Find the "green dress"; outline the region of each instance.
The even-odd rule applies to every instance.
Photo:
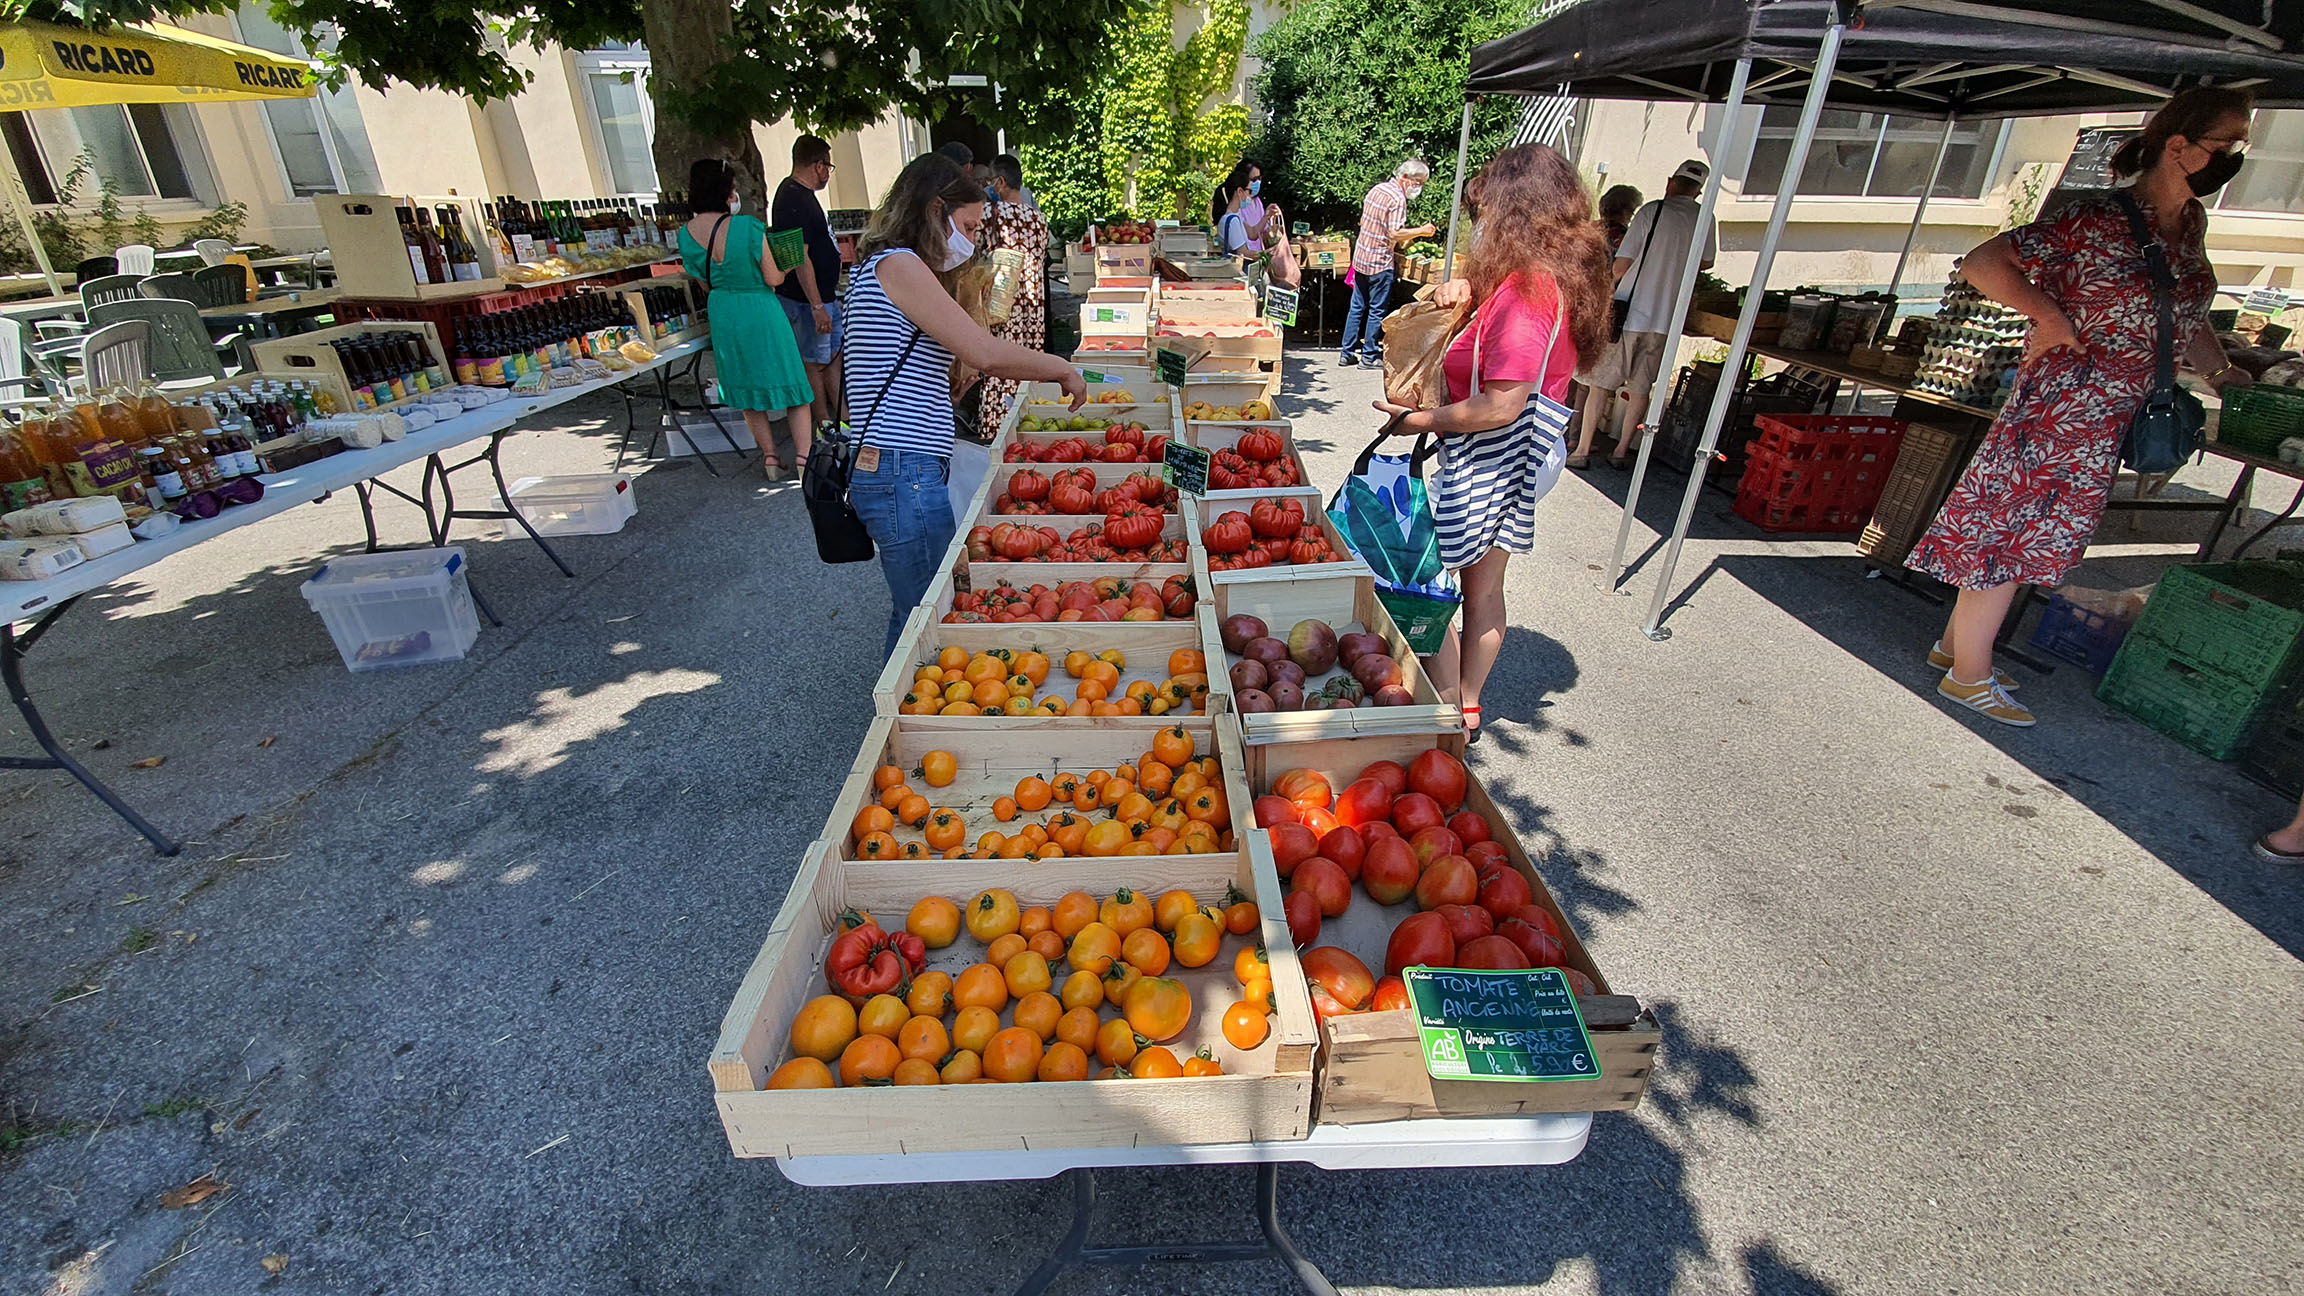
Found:
[[[684,269],[695,280],[712,284],[707,305],[721,402],[741,410],[772,411],[809,405],[814,397],[784,310],[775,294],[765,283],[759,270],[767,229],[757,218],[740,214],[727,220],[722,260],[707,265],[707,251],[683,225],[678,239]]]

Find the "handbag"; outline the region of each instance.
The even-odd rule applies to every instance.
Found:
[[[2138,474],[2155,475],[2172,473],[2202,449],[2207,414],[2199,399],[2176,383],[2174,359],[2175,340],[2174,295],[2176,280],[2161,242],[2151,233],[2132,194],[2122,189],[2115,194],[2142,249],[2153,282],[2158,330],[2153,384],[2123,437],[2121,462]]]
[[[1358,455],[1352,470],[1329,501],[1326,512],[1348,546],[1373,571],[1375,592],[1414,653],[1428,656],[1439,649],[1462,598],[1455,577],[1440,561],[1436,523],[1421,470],[1433,451],[1430,434],[1420,435],[1407,456],[1377,454],[1403,416],[1396,416]]]
[[[719,238],[721,229],[725,226],[733,213],[724,212],[715,223],[703,244],[704,283],[708,296],[712,288],[712,271],[714,263],[712,252],[713,243]]]
[[[1447,404],[1444,364],[1448,349],[1469,315],[1469,307],[1449,307],[1421,298],[1384,317],[1383,382],[1387,401],[1420,411]]]
[[[1646,257],[1661,222],[1662,208],[1659,201],[1640,255],[1633,269],[1633,279],[1622,299],[1611,297],[1609,341],[1614,342],[1620,340],[1628,319],[1632,298],[1636,293],[1639,277],[1645,271]]]
[[[802,476],[802,497],[812,525],[821,562],[834,564],[868,561],[876,555],[875,545],[849,500],[854,464],[863,446],[865,427],[842,425],[821,430]],[[872,401],[874,411],[884,398],[892,381],[921,338],[916,326]]]

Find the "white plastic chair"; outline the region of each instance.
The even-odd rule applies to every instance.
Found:
[[[156,263],[156,249],[149,245],[127,245],[117,249],[115,254],[120,274],[136,276],[140,278],[153,275]]]
[[[27,375],[21,323],[14,319],[0,316],[0,408],[12,411],[46,400],[48,383],[45,375]]]
[[[146,381],[152,377],[149,357],[151,326],[143,319],[134,319],[103,325],[86,334],[82,340],[82,370],[79,381],[90,394],[106,391],[115,386]]]
[[[217,239],[201,239],[194,242],[193,247],[205,266],[222,265],[232,252],[232,246],[228,241]]]

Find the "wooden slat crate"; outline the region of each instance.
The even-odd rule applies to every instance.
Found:
[[[958,538],[959,548],[949,554],[937,581],[931,587],[921,609],[915,610],[938,622],[953,608],[954,597],[958,592],[991,589],[1004,583],[1025,590],[1038,583],[1054,588],[1070,581],[1113,579],[1132,584],[1141,580],[1163,585],[1170,576],[1192,576],[1190,563],[1158,564],[1030,563],[969,560],[965,550],[965,535]],[[1115,622],[1103,623],[1117,630],[1132,631],[1169,622]]]
[[[1218,631],[1224,618],[1244,614],[1261,618],[1272,635],[1285,641],[1296,623],[1308,618],[1324,621],[1339,634],[1358,631],[1382,636],[1403,671],[1403,682],[1416,700],[1414,705],[1323,711],[1240,713],[1236,695],[1231,704],[1248,745],[1377,734],[1458,732],[1462,725],[1460,709],[1442,699],[1375,592],[1372,578],[1355,578],[1350,601],[1336,600],[1337,586],[1331,582],[1260,582],[1220,585],[1213,590],[1213,606],[1203,612],[1204,648],[1213,680],[1241,659],[1225,651]],[[1345,672],[1340,667],[1306,681],[1307,694]]]
[[[1158,295],[1156,312],[1163,328],[1194,329],[1209,325],[1241,325],[1253,323],[1259,319],[1256,296],[1244,283],[1226,284],[1204,281],[1191,281],[1184,284],[1169,282],[1163,284]]]
[[[1186,417],[1206,421],[1237,421],[1230,417],[1215,412],[1226,409],[1237,410],[1243,418],[1249,416],[1248,406],[1255,401],[1271,403],[1277,387],[1278,373],[1243,375],[1221,374],[1188,374],[1185,387],[1179,394]]]
[[[1374,573],[1354,555],[1325,512],[1325,503],[1317,491],[1306,488],[1263,492],[1242,498],[1186,500],[1199,587],[1205,595],[1227,585],[1281,583],[1329,586],[1325,592],[1317,595],[1333,604],[1350,604],[1356,580],[1373,577]],[[1208,564],[1209,556],[1198,540],[1203,529],[1225,511],[1246,511],[1257,498],[1300,498],[1304,503],[1307,522],[1321,527],[1334,551],[1343,556],[1341,561],[1304,565],[1291,564],[1232,571],[1214,571]],[[1305,597],[1316,596],[1308,589]]]
[[[1098,244],[1094,250],[1099,282],[1115,277],[1128,278],[1149,278],[1152,273],[1153,246],[1149,243],[1139,244]]]
[[[1344,1125],[1429,1117],[1463,1117],[1630,1109],[1645,1092],[1662,1029],[1636,999],[1614,993],[1500,810],[1474,774],[1469,780],[1466,807],[1486,817],[1511,864],[1529,883],[1536,903],[1551,911],[1560,925],[1566,964],[1591,977],[1598,995],[1578,997],[1603,1073],[1593,1080],[1525,1083],[1432,1080],[1426,1070],[1412,1009],[1334,1017],[1325,1023],[1319,1121]],[[1284,771],[1299,768],[1318,770],[1340,792],[1369,765],[1388,758],[1404,765],[1434,746],[1462,758],[1464,743],[1461,733],[1371,736],[1254,746],[1247,749],[1250,788],[1262,792]],[[1343,917],[1324,923],[1318,942],[1347,949],[1381,977],[1389,932],[1412,910],[1405,905],[1381,909],[1356,887],[1352,906]],[[1260,869],[1271,864],[1270,847],[1261,834],[1248,833],[1246,842]]]
[[[946,623],[918,609],[875,686],[875,713],[895,716],[920,667],[932,663],[943,648],[956,646],[972,654],[1001,647],[1018,654],[1037,651],[1049,657],[1050,670],[1038,693],[1071,700],[1075,684],[1062,665],[1067,655],[1076,650],[1095,654],[1111,648],[1122,652],[1126,660],[1110,698],[1116,702],[1132,684],[1142,680],[1157,686],[1170,678],[1167,662],[1175,651],[1200,651],[1213,631],[1205,610],[1193,618],[1146,622],[1060,622]],[[954,717],[901,715],[898,727],[916,729],[957,729],[968,732],[1040,728],[1055,717]],[[1175,714],[1126,717],[1061,718],[1067,726],[1105,725],[1151,732],[1175,721]],[[1228,710],[1229,686],[1219,675],[1209,675],[1207,712]]]
[[[366,333],[417,333],[427,354],[442,376],[453,376],[436,328],[431,323],[376,320],[344,325],[253,343],[249,350],[259,370],[296,379],[326,382],[349,410],[352,386],[337,352],[328,343]],[[376,411],[388,411],[421,398],[413,393],[400,402],[385,401],[374,407]]]
[[[1310,478],[1293,438],[1292,421],[1285,419],[1274,418],[1236,421],[1186,420],[1184,424],[1187,443],[1215,452],[1234,448],[1245,433],[1259,429],[1272,431],[1281,438],[1284,458],[1295,463],[1299,481],[1309,485]],[[1259,487],[1250,489],[1208,490],[1203,498],[1219,501],[1252,501],[1270,492]]]
[[[332,258],[338,287],[345,298],[419,301],[440,298],[463,298],[504,289],[505,283],[481,221],[480,200],[466,197],[399,199],[387,196],[321,194],[311,200]],[[396,204],[409,201],[429,212],[447,204],[460,208],[465,232],[474,238],[482,279],[419,285],[396,214]]]

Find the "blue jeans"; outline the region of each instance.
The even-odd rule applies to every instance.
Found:
[[[1360,343],[1360,357],[1371,362],[1377,359],[1381,325],[1387,311],[1395,274],[1390,270],[1374,274],[1355,273],[1353,289],[1342,335],[1341,356],[1354,355],[1356,343]]]
[[[957,529],[947,491],[948,459],[923,453],[880,450],[879,463],[872,472],[856,471],[851,477],[850,502],[875,545],[892,602],[882,658],[893,651],[909,617],[938,575],[938,567]]]

